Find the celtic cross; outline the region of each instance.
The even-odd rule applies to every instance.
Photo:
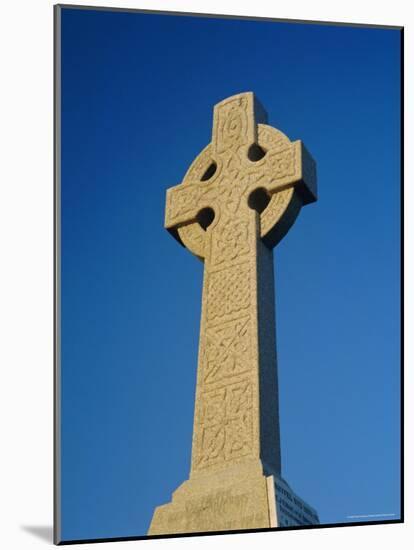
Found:
[[[228,98],[214,106],[212,140],[194,160],[181,183],[167,190],[165,226],[181,243],[204,262],[202,308],[190,480],[196,493],[200,494],[219,480],[251,478],[254,467],[265,476],[281,476],[274,298],[273,247],[282,239],[294,222],[303,205],[316,201],[316,165],[300,140],[292,142],[281,132],[266,124],[266,113],[252,92],[247,92]],[[216,526],[224,519],[211,520],[215,513],[210,511],[209,520],[189,519],[187,502],[178,522],[183,530],[207,530],[206,521]],[[156,512],[150,532],[156,533],[166,529],[167,509]],[[252,520],[253,527],[267,525],[266,521]],[[188,488],[175,493],[184,495]]]

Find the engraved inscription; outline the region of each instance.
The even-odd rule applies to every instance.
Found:
[[[166,514],[165,522],[172,529],[177,529],[175,532],[179,532],[177,525],[182,525],[182,531],[205,531],[207,526],[211,527],[206,530],[226,530],[242,528],[247,524],[257,527],[268,527],[266,509],[267,496],[265,492],[249,490],[240,491],[237,485],[230,488],[211,491],[205,494],[189,497],[184,506],[171,511]]]

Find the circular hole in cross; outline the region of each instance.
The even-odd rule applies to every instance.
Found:
[[[253,143],[249,148],[247,154],[248,157],[250,161],[255,162],[256,162],[260,160],[266,155],[266,151],[260,146],[257,143]]]
[[[248,200],[248,206],[252,209],[256,210],[260,214],[263,212],[270,202],[271,198],[264,188],[259,188],[250,193]]]
[[[210,226],[214,219],[215,215],[214,211],[212,208],[206,207],[199,211],[196,218],[200,226],[205,230]]]
[[[215,161],[214,162],[213,160],[204,173],[201,178],[201,181],[206,181],[212,178],[215,173],[217,169],[217,165]]]

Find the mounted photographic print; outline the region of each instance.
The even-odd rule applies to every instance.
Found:
[[[401,358],[402,196],[402,28],[59,5],[55,11],[55,544],[164,537],[402,522],[402,362]]]

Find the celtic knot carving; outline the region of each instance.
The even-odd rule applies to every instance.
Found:
[[[314,162],[299,141],[291,142],[283,133],[268,125],[255,123],[255,103],[253,95],[248,93],[232,97],[216,105],[214,111],[213,134],[211,142],[192,163],[182,184],[170,189],[167,198],[166,228],[176,228],[196,221],[198,212],[206,207],[213,209],[216,215],[224,213],[223,220],[227,215],[243,217],[242,208],[251,192],[262,186],[270,196],[275,193],[283,193],[287,186],[294,186],[300,182],[300,192],[305,195],[306,202],[312,202],[316,197],[316,175]],[[261,212],[262,226],[270,227],[272,211],[281,212],[273,202],[267,211]],[[255,162],[249,155],[249,147],[256,142],[266,154]],[[204,177],[212,166],[216,168],[206,180]],[[280,222],[280,215],[273,220],[273,226]],[[188,240],[189,248],[194,249],[193,243]],[[219,231],[219,224],[215,222],[215,229]]]
[[[243,264],[234,266],[210,274],[208,288],[207,316],[210,321],[221,318],[226,315],[233,314],[249,307],[250,303],[250,287],[249,266],[248,262]]]
[[[177,190],[174,196],[174,200],[171,200],[169,205],[171,218],[175,218],[188,212],[191,212],[194,208],[194,204],[198,203],[201,193],[201,189],[197,185],[193,185]]]
[[[242,373],[249,369],[250,349],[250,316],[232,321],[207,329],[206,338],[206,346],[204,354],[204,381],[206,384],[216,382]]]
[[[241,201],[243,197],[243,193],[241,193],[239,187],[228,184],[223,190],[221,198],[223,210],[226,210],[228,214],[232,215],[233,218],[235,215],[239,209]]]
[[[198,183],[196,184],[184,184],[174,190],[173,194],[168,196],[167,213],[167,218],[172,222],[181,223],[190,221],[191,218],[195,218],[198,211],[203,207],[212,205],[217,197],[219,188],[208,183]]]
[[[291,147],[282,151],[273,151],[268,154],[267,158],[266,167],[268,175],[273,179],[281,179],[286,177],[295,175],[295,149]]]
[[[258,136],[259,144],[267,151],[271,150],[277,152],[287,148],[291,143],[289,139],[281,132],[274,128],[263,124],[258,124]]]
[[[244,143],[246,139],[248,123],[247,116],[247,103],[245,98],[241,97],[237,97],[217,107],[216,138],[217,153],[221,153],[230,149],[234,150]]]
[[[230,184],[238,180],[241,170],[241,165],[240,158],[235,154],[230,154],[227,159],[225,166],[226,179]]]
[[[253,448],[252,395],[251,381],[247,380],[233,384],[220,389],[206,392],[202,395],[202,405],[200,421],[200,431],[195,454],[195,463],[198,468],[203,468],[250,454]]]
[[[229,388],[228,407],[228,413],[229,419],[227,427],[227,431],[228,435],[227,440],[226,459],[234,458],[250,452],[252,445],[252,389],[250,383],[244,383]]]
[[[227,389],[223,388],[206,394],[203,401],[202,420],[203,424],[208,425],[217,424],[221,424],[225,417],[225,402],[226,390]]]
[[[212,262],[214,265],[218,265],[224,262],[231,261],[240,256],[248,254],[250,250],[249,237],[249,225],[247,220],[239,220],[229,219],[219,227],[218,226],[212,248]]]

